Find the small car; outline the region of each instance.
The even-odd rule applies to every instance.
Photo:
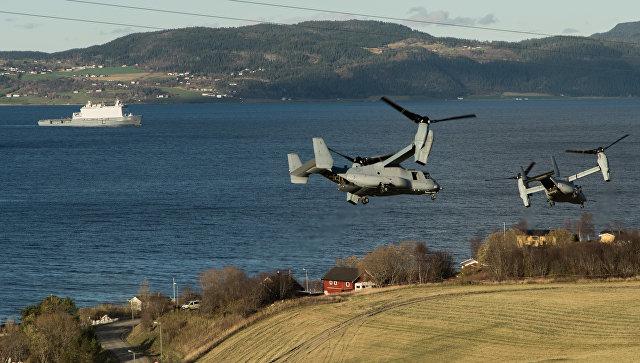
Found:
[[[181,309],[186,310],[195,310],[200,308],[200,301],[198,300],[192,300],[187,303],[182,305],[181,308]]]

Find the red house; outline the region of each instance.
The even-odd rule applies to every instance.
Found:
[[[325,295],[354,291],[356,283],[362,280],[362,275],[357,268],[345,267],[334,267],[326,273],[322,279],[323,285],[323,290]]]

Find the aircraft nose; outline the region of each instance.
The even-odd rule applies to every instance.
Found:
[[[442,189],[441,188],[439,184],[434,182],[434,183],[433,187],[436,192],[438,192]]]

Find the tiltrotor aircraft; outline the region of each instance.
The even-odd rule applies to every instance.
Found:
[[[472,114],[451,117],[440,119],[433,119],[413,113],[401,107],[386,97],[381,97],[382,100],[416,123],[418,127],[413,142],[394,154],[369,157],[351,157],[328,148],[322,138],[313,138],[314,158],[303,164],[298,155],[294,153],[288,154],[289,172],[292,184],[307,184],[310,174],[320,174],[338,185],[338,190],[347,193],[347,201],[354,205],[358,203],[367,204],[370,196],[388,196],[404,194],[429,195],[433,200],[441,188],[435,180],[431,178],[429,174],[416,169],[406,169],[399,164],[413,156],[414,162],[426,166],[433,142],[433,132],[430,128],[430,124],[444,121],[476,117]],[[348,160],[352,163],[351,167],[335,167],[331,152],[336,154]]]
[[[537,192],[544,191],[547,197],[549,205],[553,206],[556,202],[580,204],[582,208],[587,200],[582,191],[581,186],[574,184],[574,181],[594,173],[601,172],[605,181],[610,181],[610,175],[607,156],[605,155],[604,151],[628,136],[627,134],[605,147],[599,147],[595,149],[585,150],[566,150],[566,152],[573,153],[592,154],[597,156],[597,166],[588,169],[573,175],[565,177],[561,177],[555,158],[551,157],[554,170],[550,171],[531,177],[528,175],[535,164],[533,161],[526,169],[521,167],[521,172],[514,176],[506,178],[490,179],[488,180],[512,179],[517,180],[517,184],[520,196],[525,207],[530,207],[529,195]],[[533,182],[540,182],[541,185],[530,187],[529,184]]]

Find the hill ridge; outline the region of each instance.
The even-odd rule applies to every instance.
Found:
[[[82,65],[97,64],[108,67],[137,65],[157,81],[144,81],[135,96],[129,91],[129,99],[160,96],[166,87],[174,87],[200,95],[202,89],[229,96],[245,98],[366,98],[385,94],[445,98],[472,95],[500,95],[507,92],[574,96],[594,96],[623,97],[640,95],[640,48],[626,44],[598,42],[591,38],[566,37],[560,36],[516,42],[489,42],[433,36],[400,24],[366,20],[308,21],[295,25],[259,24],[233,28],[217,28],[195,27],[130,34],[100,45],[52,53],[0,52],[0,59],[9,64],[21,64],[13,58],[28,57],[53,64]],[[28,83],[21,79],[0,76],[0,89],[13,90],[37,89],[40,93],[48,91],[53,82]],[[200,79],[172,79],[168,74],[187,72]],[[71,85],[55,86],[68,92]],[[327,31],[337,27],[342,31]],[[104,84],[105,91],[111,85]]]

